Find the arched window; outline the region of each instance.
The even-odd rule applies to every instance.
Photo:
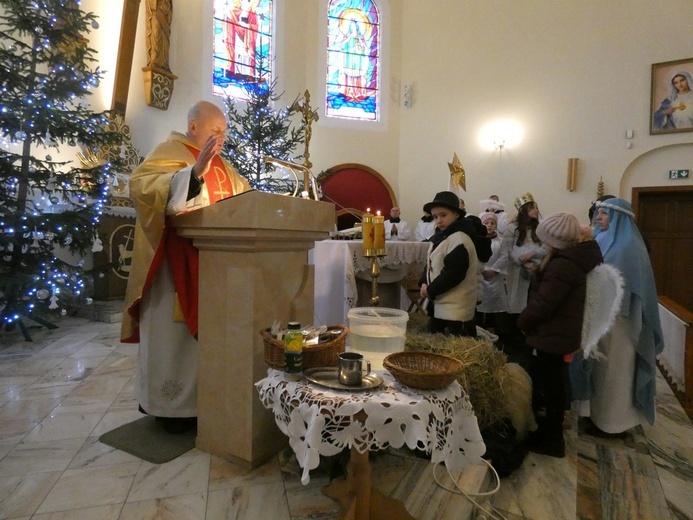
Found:
[[[326,116],[374,121],[378,120],[379,90],[379,69],[380,33],[378,8],[372,0],[330,0],[328,7],[328,36],[327,57]]]
[[[214,39],[213,43],[214,65],[213,92],[219,95],[227,95],[241,99],[247,99],[246,85],[266,87],[271,81],[272,21],[273,11],[272,0],[214,0]]]

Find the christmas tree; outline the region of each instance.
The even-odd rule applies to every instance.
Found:
[[[225,100],[229,130],[226,144],[222,154],[249,183],[252,188],[273,193],[285,193],[293,191],[297,187],[294,177],[285,172],[284,177],[274,177],[275,166],[264,161],[264,157],[271,157],[291,162],[291,154],[298,144],[304,141],[305,126],[302,122],[296,126],[292,125],[291,117],[297,112],[295,104],[280,110],[274,110],[271,105],[282,97],[275,93],[276,81],[269,83],[246,83],[245,88],[248,98],[242,111],[237,106],[238,101],[228,96]],[[293,159],[298,159],[303,156],[299,155]]]
[[[44,319],[54,311],[65,315],[67,305],[88,302],[92,274],[83,268],[83,258],[97,239],[97,223],[107,196],[111,163],[98,159],[99,147],[117,144],[120,135],[106,130],[109,113],[93,113],[84,100],[101,79],[101,71],[95,66],[95,51],[89,47],[85,34],[98,27],[95,15],[81,11],[76,0],[0,0],[0,320],[0,328],[12,329],[17,324],[30,340],[21,317],[26,317],[47,326],[52,324]],[[71,153],[81,160],[61,158]]]

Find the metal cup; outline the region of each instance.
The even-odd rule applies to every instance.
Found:
[[[346,352],[339,354],[338,375],[338,380],[340,384],[348,386],[358,386],[362,384],[363,375],[362,371],[363,355],[355,352]],[[371,373],[371,362],[366,360],[367,368],[366,376]]]

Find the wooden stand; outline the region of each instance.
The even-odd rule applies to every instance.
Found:
[[[313,323],[314,295],[314,267],[308,264],[308,253],[316,241],[326,238],[334,226],[334,205],[327,203],[252,191],[171,219],[180,236],[191,238],[199,253],[199,269],[198,434],[196,444],[199,449],[248,467],[257,466],[286,445],[286,439],[276,425],[272,413],[263,407],[253,384],[267,375],[267,366],[264,361],[264,349],[260,331],[278,320],[285,324],[289,321],[299,321],[305,325]]]
[[[342,508],[337,520],[416,520],[406,509],[403,503],[398,500],[385,496],[371,486],[371,465],[369,459],[369,452],[359,453],[356,448],[351,448],[350,459],[347,468],[347,476],[340,479],[336,479],[323,488],[323,494],[339,502]]]

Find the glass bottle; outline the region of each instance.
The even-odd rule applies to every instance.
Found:
[[[287,332],[284,339],[285,347],[284,351],[285,371],[285,379],[291,381],[297,381],[302,379],[302,363],[303,335],[301,331],[301,326],[299,322],[289,322]]]

